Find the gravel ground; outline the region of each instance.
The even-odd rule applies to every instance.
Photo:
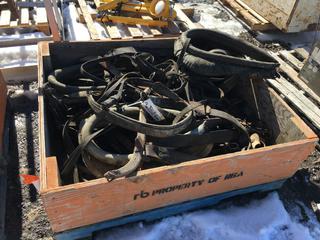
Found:
[[[250,31],[248,32],[244,32],[240,33],[239,38],[240,38],[248,42],[257,46],[265,49],[269,51],[277,52],[281,50],[288,49],[290,49],[290,44],[283,42],[266,42],[262,43],[257,40],[256,39],[255,37],[257,36],[255,32]]]

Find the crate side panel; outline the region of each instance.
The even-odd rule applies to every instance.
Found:
[[[54,232],[59,232],[74,228],[140,212],[203,197],[287,178],[293,175],[302,161],[307,157],[314,148],[314,140],[302,140],[294,143],[253,151],[225,155],[186,163],[169,168],[164,168],[142,171],[139,176],[123,179],[119,179],[109,183],[103,179],[96,181],[62,187],[60,190],[48,192],[42,195],[48,216]]]
[[[270,137],[271,135],[270,143],[277,144],[285,143],[308,138],[315,138],[316,136],[312,131],[284,101],[273,89],[269,88],[265,81],[259,78],[254,78],[250,79],[241,79],[241,84],[239,84],[239,91],[237,91],[247,104],[243,104],[245,112],[248,112],[247,108],[251,109],[248,115],[253,121],[262,121],[269,131]]]

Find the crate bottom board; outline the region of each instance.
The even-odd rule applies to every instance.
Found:
[[[282,179],[284,180],[280,180],[268,183],[254,186],[214,195],[207,197],[185,202],[178,204],[171,205],[166,207],[156,209],[136,214],[102,222],[71,230],[55,234],[55,238],[58,240],[72,240],[84,238],[91,237],[93,233],[102,230],[126,224],[141,221],[153,221],[162,218],[197,209],[214,205],[225,199],[240,195],[246,194],[254,192],[264,192],[274,190],[279,188],[282,186],[286,179]]]

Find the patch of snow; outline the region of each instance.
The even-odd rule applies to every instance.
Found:
[[[12,34],[0,34],[0,41],[7,40],[13,40],[24,39],[41,38],[45,38],[49,37],[42,32],[32,32],[30,33],[17,33],[10,35]]]
[[[85,24],[78,22],[78,13],[74,4],[72,3],[68,3],[70,4],[66,6],[63,11],[64,22],[66,31],[66,36],[67,40],[78,41],[87,41],[91,40],[89,32]],[[100,37],[100,38],[104,38],[108,37],[108,35],[104,27],[101,23],[95,22],[94,21],[94,25]],[[88,10],[89,12],[93,12],[93,10],[88,4]]]
[[[77,21],[78,15],[75,5],[73,3],[69,3],[69,5],[64,8],[63,11],[64,26],[66,31],[66,40],[77,41],[86,41],[90,40],[90,36],[87,28],[84,24],[80,23]]]
[[[19,46],[5,47],[0,48],[0,68],[10,68],[20,66],[28,66],[37,64],[37,49],[38,49],[37,45],[27,45],[23,46]],[[31,40],[35,38],[43,38],[44,40],[48,40],[48,36],[41,32],[27,32],[31,29],[18,29],[19,30],[10,31],[0,30],[0,42],[3,41],[7,42],[17,40]]]
[[[103,25],[101,24],[103,23],[95,22],[94,23],[95,27],[97,31],[97,34],[98,32],[100,38],[107,38],[109,37]]]
[[[0,61],[0,68],[4,68],[20,66],[36,65],[37,63],[37,49],[38,49],[37,45],[27,45],[25,46],[17,46],[11,47],[1,48]]]
[[[191,7],[195,8],[195,15],[194,17],[203,27],[217,30],[225,32],[235,36],[237,36],[241,33],[247,31],[243,25],[231,12],[227,10],[217,2],[214,2],[210,4],[204,3],[196,3],[187,1],[189,2],[184,2],[184,6]],[[201,1],[204,2],[206,1]]]
[[[298,219],[292,218],[286,210],[277,193],[270,193],[266,198],[259,200],[254,200],[244,206],[232,206],[222,209],[201,210],[173,217],[169,217],[155,223],[150,224],[138,223],[119,227],[101,232],[96,237],[97,240],[116,240],[120,239],[125,240],[160,240],[165,239],[180,240],[208,240],[212,239],[227,240],[289,240],[319,240],[320,227],[319,224],[314,224],[312,229],[298,222]]]

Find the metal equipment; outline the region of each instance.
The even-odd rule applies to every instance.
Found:
[[[96,7],[99,12],[97,20],[104,23],[104,22],[125,23],[123,24],[133,25],[137,24],[149,26],[167,27],[170,20],[174,20],[176,17],[176,13],[173,7],[173,3],[169,0],[142,0],[138,1],[120,0],[100,0],[100,4]]]

